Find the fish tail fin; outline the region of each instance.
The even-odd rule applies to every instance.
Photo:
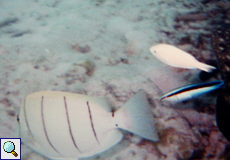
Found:
[[[198,67],[196,67],[206,72],[211,72],[211,71],[216,69],[216,67],[206,64],[199,62],[198,65]]]
[[[156,129],[153,114],[150,106],[147,99],[146,94],[144,91],[140,91],[132,97],[131,98],[122,108],[115,112],[115,119],[119,128],[129,131],[142,137],[153,141],[157,141],[159,140]]]

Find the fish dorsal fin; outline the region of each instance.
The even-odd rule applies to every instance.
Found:
[[[79,93],[74,93],[59,91],[38,91],[40,92],[36,92],[29,95],[30,96],[35,96],[40,95],[52,97],[59,97],[57,96],[62,97],[64,95],[70,97],[75,97],[79,98],[84,99],[87,101],[88,101],[92,104],[98,105],[96,106],[102,108],[106,111],[111,112],[112,110],[112,108],[110,102],[104,97],[95,97],[87,95],[77,94]]]
[[[97,106],[108,112],[111,112],[112,110],[112,108],[110,102],[104,97],[89,97],[89,99],[88,99],[90,102],[91,103],[97,104]]]
[[[157,131],[156,131],[154,119],[152,111],[147,99],[146,94],[142,89],[141,91],[140,91],[132,97],[130,99],[125,105],[125,106],[120,109],[116,112],[115,113],[116,122],[118,123],[118,127],[127,130],[136,134],[142,137],[153,141],[158,141],[159,139],[158,138]]]

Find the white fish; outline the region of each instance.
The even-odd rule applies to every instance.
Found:
[[[120,129],[126,130],[152,141],[158,141],[158,136],[155,129],[154,120],[150,105],[149,105],[144,91],[140,91],[135,95],[122,107],[116,111],[112,112],[110,104],[105,98],[93,97],[79,94],[57,91],[42,91],[40,92],[32,93],[26,97],[20,110],[18,118],[19,126],[18,130],[23,143],[35,151],[51,159],[77,159],[81,157],[88,157],[104,151],[115,145],[122,139],[123,135]]]
[[[224,81],[213,81],[211,82],[198,84],[190,85],[176,89],[168,93],[167,93],[161,97],[161,100],[164,100],[172,102],[178,102],[183,101],[196,97],[200,95],[211,91],[219,88],[224,85]]]
[[[211,72],[212,70],[217,69],[213,66],[211,66],[200,62],[191,55],[186,52],[175,47],[171,45],[165,44],[159,44],[154,46],[153,45],[150,49],[150,52],[157,58],[161,61],[165,63],[174,67],[184,68],[189,69],[199,69],[207,72]]]

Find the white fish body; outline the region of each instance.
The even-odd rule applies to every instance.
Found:
[[[150,52],[157,58],[164,63],[174,67],[190,69],[199,69],[207,72],[211,72],[212,70],[217,69],[214,67],[200,62],[191,55],[186,52],[175,47],[171,45],[165,44],[159,44],[154,46],[153,45],[150,49]]]
[[[140,91],[129,100],[125,105],[115,112],[111,112],[111,106],[105,98],[97,98],[79,94],[56,91],[42,91],[40,92],[32,93],[26,97],[19,113],[18,119],[19,123],[18,127],[19,133],[23,143],[35,151],[51,159],[77,159],[81,157],[88,157],[104,151],[118,143],[123,137],[122,133],[119,129],[121,128],[127,130],[152,141],[157,141],[158,137],[155,129],[153,116],[144,91]]]
[[[161,100],[163,100],[171,102],[179,102],[183,101],[196,97],[200,95],[217,89],[224,85],[224,81],[213,81],[211,82],[199,84],[195,84],[186,86],[179,88],[167,93],[161,97]]]

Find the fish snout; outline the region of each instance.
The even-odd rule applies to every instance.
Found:
[[[154,46],[150,48],[150,52],[153,54],[157,52],[156,51],[154,47]]]

